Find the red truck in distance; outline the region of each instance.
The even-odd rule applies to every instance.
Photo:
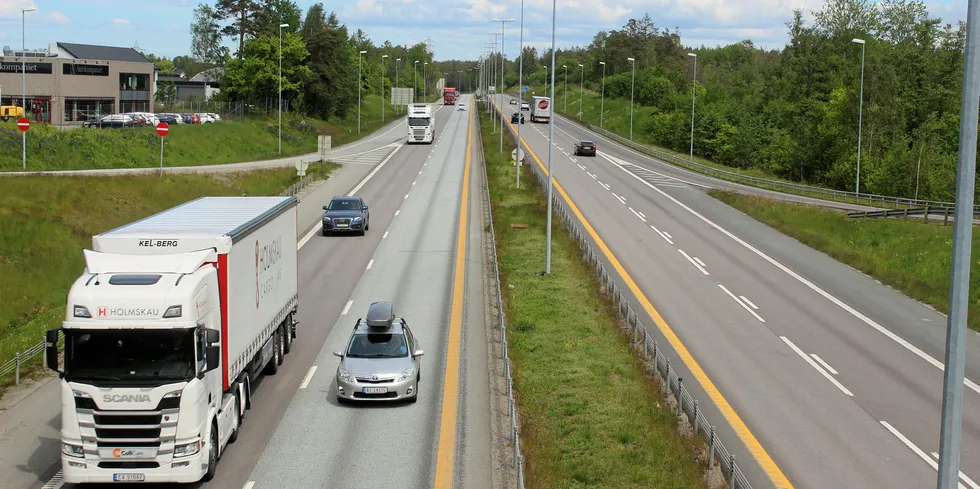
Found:
[[[458,91],[454,88],[444,88],[444,105],[455,105],[456,101],[458,97]]]

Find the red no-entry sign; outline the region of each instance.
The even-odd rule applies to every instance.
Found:
[[[156,127],[156,132],[159,136],[164,137],[168,134],[169,130],[169,125],[165,122],[160,122]]]
[[[22,117],[18,119],[17,123],[18,129],[24,132],[28,131],[30,127],[30,120],[24,117]]]

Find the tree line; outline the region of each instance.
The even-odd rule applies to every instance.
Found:
[[[864,74],[860,188],[862,192],[946,201],[954,198],[966,23],[949,24],[931,16],[920,0],[827,0],[820,10],[813,11],[813,23],[805,22],[802,10],[794,10],[786,26],[790,41],[780,50],[761,49],[748,39],[728,46],[685,48],[679,31],[659,28],[649,15],[628,21],[621,29],[599,32],[588,46],[556,51],[556,91],[562,90],[563,65],[568,66],[569,91],[578,90],[582,63],[586,88],[599,93],[602,81],[602,61],[606,62],[605,97],[630,98],[632,70],[628,57],[636,58],[635,104],[651,107],[654,115],[636,123],[634,137],[687,153],[690,135],[692,90],[696,89],[694,153],[732,167],[757,169],[786,179],[854,191],[856,177],[862,48],[854,39],[864,39]],[[534,48],[524,48],[524,75],[525,84],[545,84],[545,71],[541,65],[550,65],[550,50],[539,57]],[[506,85],[517,85],[518,59],[507,70]],[[688,53],[697,54],[697,85],[693,89],[694,60]]]
[[[416,97],[422,97],[425,85],[434,94],[436,80],[443,77],[443,63],[437,63],[423,41],[410,46],[396,46],[387,41],[378,46],[360,29],[350,32],[334,12],[328,12],[322,3],[316,3],[303,12],[293,0],[218,0],[213,4],[202,3],[195,9],[191,32],[191,57],[198,71],[211,74],[213,81],[220,81],[220,98],[230,101],[264,100],[277,99],[281,80],[282,96],[291,108],[322,119],[343,118],[356,108],[358,93],[358,64],[360,60],[360,82],[362,95],[383,93],[388,98],[397,80],[400,87],[412,87],[417,80]],[[236,47],[233,51],[224,46],[225,39],[231,39]],[[279,77],[281,31],[282,78]]]

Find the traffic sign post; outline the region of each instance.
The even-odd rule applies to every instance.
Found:
[[[161,138],[160,165],[160,171],[161,177],[163,174],[164,148],[164,141],[169,132],[169,125],[165,122],[161,122],[155,127],[156,132]]]
[[[526,91],[525,92],[529,91],[529,86],[523,86],[522,89],[522,91]]]
[[[525,152],[521,149],[514,149],[511,154],[511,158],[512,162],[516,165],[524,160]]]
[[[22,157],[23,163],[23,169],[27,170],[26,169],[26,134],[30,127],[30,121],[25,117],[20,117],[17,122],[18,129],[22,132],[22,149],[23,153]]]

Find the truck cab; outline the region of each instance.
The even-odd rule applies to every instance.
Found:
[[[434,139],[434,119],[432,116],[432,110],[430,104],[410,104],[407,119],[407,128],[408,132],[407,139],[407,143],[424,143],[431,144]]]

